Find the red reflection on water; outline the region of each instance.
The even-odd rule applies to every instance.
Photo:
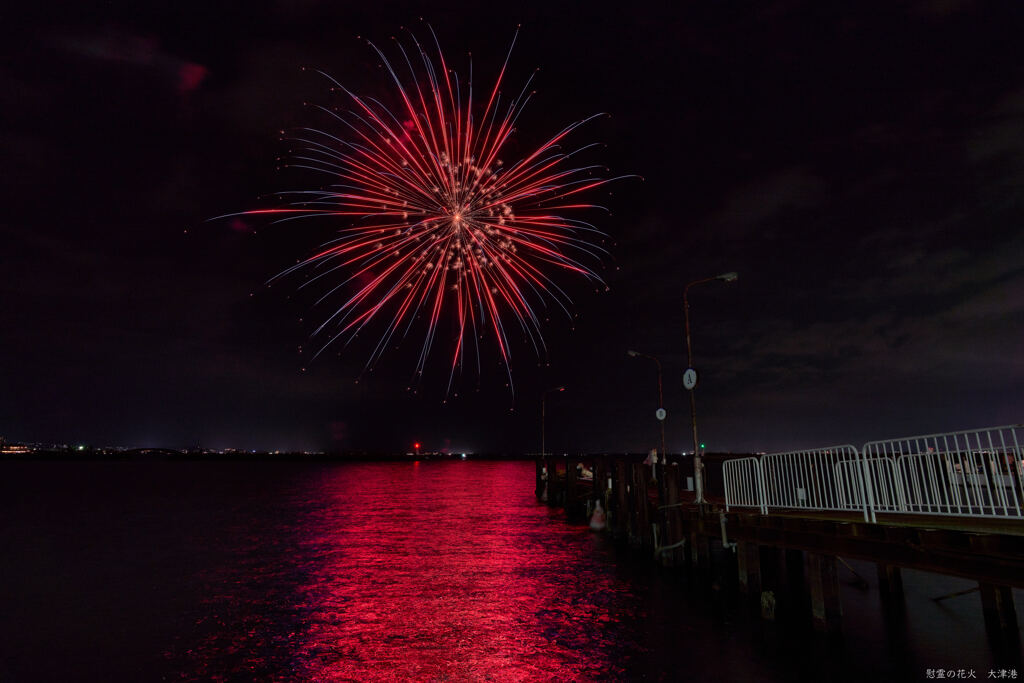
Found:
[[[295,649],[295,669],[314,680],[491,680],[498,681],[600,679],[619,672],[612,661],[614,633],[608,629],[628,601],[606,566],[588,561],[595,541],[585,532],[556,521],[532,499],[533,466],[529,463],[449,463],[381,464],[341,468],[326,475],[319,493],[328,503],[305,528],[304,548],[318,559],[302,589],[305,628]]]

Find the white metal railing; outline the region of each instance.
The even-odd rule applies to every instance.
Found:
[[[894,459],[896,466],[896,484],[904,497],[898,512],[955,516],[1024,518],[1024,458],[1018,433],[1019,426],[1006,426],[871,442],[864,445],[864,457],[885,457]]]
[[[754,507],[759,509],[762,514],[767,514],[767,508],[764,503],[765,498],[764,494],[760,460],[756,457],[749,457],[723,461],[723,468],[725,487],[725,498],[727,511],[732,507]]]
[[[870,493],[865,486],[864,472],[857,449],[850,444],[830,447],[765,455],[761,457],[764,497],[763,508],[791,508],[817,510],[863,511],[866,519],[870,519]]]
[[[865,520],[874,521],[878,512],[1024,519],[1024,424],[868,442],[859,450],[850,445],[780,453],[723,462],[727,511],[731,507],[756,507],[765,515],[769,508],[850,511],[863,512]]]
[[[847,476],[853,478],[852,469],[858,469],[864,477],[864,489],[850,488],[849,493],[852,497],[849,501],[843,500],[846,505],[841,509],[866,509],[868,513],[866,518],[874,522],[874,511],[893,511],[900,510],[902,498],[900,487],[896,486],[895,465],[894,459],[881,457],[866,458],[858,451],[857,457],[846,459],[836,464],[837,469],[852,470]]]
[[[861,460],[866,473],[872,494],[872,503],[874,512],[892,512],[902,510],[905,504],[902,486],[898,486],[897,464],[894,459],[887,457],[870,457],[861,449]]]

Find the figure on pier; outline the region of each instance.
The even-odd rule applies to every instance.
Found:
[[[592,530],[599,531],[604,530],[606,526],[606,515],[601,504],[600,500],[596,501],[596,506],[592,514],[590,522],[590,527]]]

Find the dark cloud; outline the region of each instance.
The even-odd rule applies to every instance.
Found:
[[[823,202],[828,189],[822,179],[805,170],[792,168],[778,171],[754,181],[738,189],[728,197],[722,210],[708,219],[708,224],[714,227],[715,233],[728,239],[742,239],[750,231],[763,228],[764,224],[775,220],[787,214],[816,206]]]

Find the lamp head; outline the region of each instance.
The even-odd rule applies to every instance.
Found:
[[[631,357],[636,357],[640,354],[634,350],[627,350],[627,355]]]
[[[738,279],[738,272],[728,272],[720,275],[716,276],[715,280],[716,279],[722,280],[726,282],[732,282]]]

